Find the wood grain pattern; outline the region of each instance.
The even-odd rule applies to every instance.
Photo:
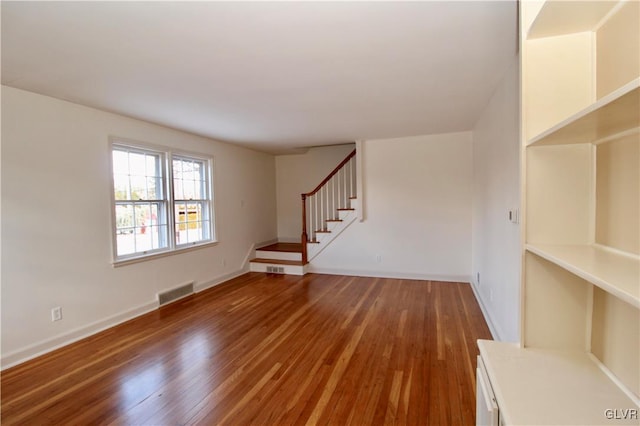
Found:
[[[474,424],[476,338],[491,338],[469,284],[308,274],[302,277],[249,273],[219,286],[180,301],[39,358],[2,372],[1,424],[147,424],[366,425],[370,424],[427,425]]]
[[[302,251],[302,247],[300,243],[292,243],[278,242],[269,245],[261,247],[257,250],[271,251],[286,252],[294,252],[298,253]]]

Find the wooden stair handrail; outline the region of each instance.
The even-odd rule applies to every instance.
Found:
[[[308,196],[313,195],[319,191],[335,174],[337,174],[340,169],[352,158],[357,154],[355,148],[328,176],[312,191],[301,195]]]
[[[302,202],[302,233],[301,237],[302,251],[301,256],[303,265],[306,265],[308,262],[308,253],[307,248],[308,238],[306,224],[306,194],[301,194]]]

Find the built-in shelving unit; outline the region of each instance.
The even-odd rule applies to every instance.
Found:
[[[640,1],[528,1],[521,2],[521,118],[523,161],[523,260],[521,340],[518,344],[479,341],[480,351],[504,424],[638,424],[640,413],[640,33]]]
[[[539,256],[544,259],[557,265],[626,302],[637,308],[640,308],[640,284],[638,280],[640,276],[640,258],[635,256],[622,253],[597,245],[574,245],[526,244],[526,250]]]
[[[605,141],[612,137],[637,128],[640,124],[640,79],[635,79],[615,92],[599,100],[528,141],[528,145],[542,145],[586,143],[597,143]]]

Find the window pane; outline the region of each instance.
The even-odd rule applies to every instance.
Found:
[[[191,202],[182,204],[176,205],[176,243],[179,245],[190,244],[210,239],[210,222],[208,219],[207,202]]]
[[[202,221],[201,224],[201,237],[203,240],[207,240],[211,238],[210,233],[210,222],[208,221]]]
[[[166,225],[166,216],[163,214],[164,208],[162,203],[152,203],[151,206],[151,212],[150,225]]]
[[[116,174],[128,174],[129,170],[128,161],[128,152],[119,150],[113,150],[113,172]]]
[[[147,233],[147,229],[146,226],[141,228],[136,228],[135,239],[136,252],[141,252],[148,251],[152,249],[151,233]]]
[[[187,220],[186,209],[186,205],[182,204],[176,204],[174,209],[175,213],[175,230],[176,244],[183,244],[187,242],[186,237],[186,224]]]
[[[173,169],[173,174],[174,178],[181,179],[182,179],[182,162],[179,160],[173,160],[172,165]]]
[[[147,194],[146,199],[151,200],[159,200],[163,198],[162,183],[162,179],[154,177],[147,177]]]
[[[136,228],[140,228],[143,234],[144,230],[147,225],[150,218],[151,217],[150,206],[149,204],[136,204],[135,209],[135,224]]]
[[[183,192],[183,186],[182,188],[183,183],[182,179],[174,179],[174,199],[179,200],[184,199]]]
[[[194,184],[195,184],[195,188],[194,199],[206,199],[208,198],[208,194],[207,194],[205,182],[201,181],[195,181]]]
[[[186,178],[183,182],[183,199],[184,199],[188,200],[196,198],[195,196],[194,181],[192,180],[186,180]]]
[[[148,214],[140,228],[136,228],[136,242],[138,251],[143,250],[152,250],[168,247],[166,216],[164,213],[164,203],[151,203],[143,207],[144,214]]]
[[[162,175],[160,168],[160,163],[158,155],[151,155],[147,154],[145,158],[146,158],[146,175],[152,177],[161,177]]]
[[[125,228],[133,228],[134,224],[133,211],[133,204],[117,204],[115,208],[116,214],[116,228],[118,231]]]
[[[142,176],[146,176],[146,165],[145,156],[144,154],[129,152],[129,172],[131,175]]]
[[[199,204],[193,203],[189,203],[187,204],[188,216],[188,221],[191,222],[200,221],[201,219],[201,208]]]
[[[116,200],[129,200],[129,179],[128,175],[120,174],[114,174],[114,195]]]
[[[115,209],[116,213],[116,229],[117,255],[119,256],[134,253],[135,251],[135,245],[133,237],[134,229],[133,208],[133,204],[118,204]]]
[[[201,162],[194,162],[194,179],[199,181],[203,181],[204,180],[203,171],[203,163]]]
[[[135,246],[133,233],[131,228],[131,232],[117,234],[117,255],[120,256],[135,253]]]
[[[143,176],[130,176],[131,194],[131,200],[142,200],[146,199],[146,192],[147,194],[146,185],[146,178]]]
[[[194,179],[193,166],[193,162],[191,161],[182,161],[182,166],[183,174],[182,178],[186,180],[192,180]]]

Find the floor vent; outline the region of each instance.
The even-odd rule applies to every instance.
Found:
[[[269,273],[274,273],[283,274],[285,273],[284,268],[285,267],[271,266],[267,266],[266,268],[266,272]]]
[[[194,293],[194,284],[195,283],[191,282],[176,288],[157,294],[159,305],[162,306],[189,295]]]

